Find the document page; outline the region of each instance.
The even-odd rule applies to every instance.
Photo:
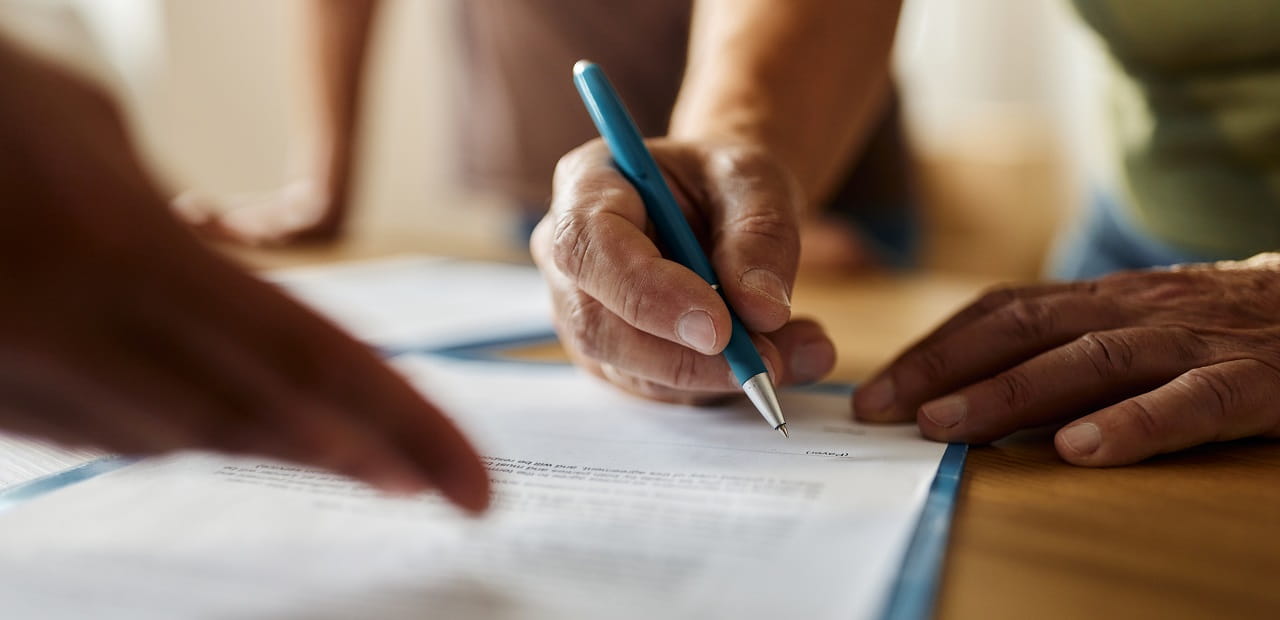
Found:
[[[272,273],[267,277],[365,342],[388,348],[422,347],[431,348],[551,330],[549,297],[541,276],[530,266],[419,256],[403,256],[394,258],[282,270]]]
[[[402,358],[397,365],[474,438],[494,477],[494,508],[482,518],[468,518],[432,494],[392,499],[343,477],[290,464],[192,453],[146,461],[49,494],[0,515],[0,596],[6,617],[266,618],[623,618],[841,619],[874,617],[883,605],[945,446],[919,439],[913,426],[863,426],[850,420],[848,395],[798,390],[782,395],[792,439],[782,438],[743,401],[710,408],[663,405],[629,397],[568,366]]]

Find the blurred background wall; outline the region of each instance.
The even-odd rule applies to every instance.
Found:
[[[1036,276],[1055,226],[1079,201],[1098,130],[1096,101],[1103,63],[1094,41],[1084,34],[1064,0],[907,0],[898,40],[897,67],[920,164],[931,228],[926,264],[932,268],[1024,278]],[[299,0],[0,0],[0,24],[108,82],[122,97],[152,161],[173,189],[197,188],[222,194],[268,189],[287,181],[291,145],[298,145]],[[468,193],[454,179],[451,126],[456,99],[449,95],[457,58],[454,0],[392,0],[380,16],[369,76],[353,234],[390,236],[410,234],[397,222],[445,220],[468,242],[500,245],[510,234],[505,215],[492,198]]]

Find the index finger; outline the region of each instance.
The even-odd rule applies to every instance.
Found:
[[[1120,322],[1121,311],[1107,299],[1090,295],[1078,295],[1068,292],[1028,298],[1015,296],[1005,305],[916,345],[902,354],[884,370],[854,394],[854,413],[863,420],[900,421],[914,419],[916,407],[926,401],[969,383],[989,377],[1049,349],[1062,345],[1087,332],[1105,330]]]
[[[339,458],[345,472],[376,480],[370,467],[390,460],[411,467],[452,501],[477,512],[488,504],[488,477],[478,455],[453,424],[365,346],[263,282],[251,278],[224,264],[207,273],[213,290],[234,290],[236,303],[196,305],[172,317],[197,368],[206,368],[225,383],[227,405],[272,422],[286,441],[294,441],[304,453],[290,452],[288,457],[331,466]],[[347,432],[314,433],[322,426]],[[397,476],[399,467],[391,467],[387,473]]]
[[[728,342],[732,325],[726,305],[710,285],[688,268],[663,258],[657,246],[644,232],[648,222],[642,200],[628,181],[614,168],[608,151],[599,139],[576,150],[562,159],[555,172],[555,190],[547,223],[551,228],[550,238],[537,241],[550,247],[534,249],[541,263],[549,262],[584,292],[635,328],[706,354],[717,354]]]

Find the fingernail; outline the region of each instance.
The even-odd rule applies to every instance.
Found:
[[[704,353],[712,353],[716,343],[716,331],[713,321],[707,312],[700,310],[693,310],[682,316],[678,321],[677,332],[680,339],[691,347]]]
[[[790,309],[791,303],[785,285],[780,277],[772,271],[762,268],[753,268],[743,273],[739,280],[742,285]]]
[[[895,387],[892,379],[886,377],[875,381],[859,389],[865,413],[881,413],[893,406],[895,397]]]
[[[811,343],[804,344],[794,351],[789,361],[789,368],[795,382],[804,383],[816,381],[822,378],[830,369],[834,363],[835,352],[831,344],[825,340]]]
[[[1061,438],[1068,448],[1077,454],[1083,456],[1091,454],[1097,450],[1101,442],[1100,429],[1094,423],[1081,423],[1061,430]]]
[[[946,428],[954,426],[960,422],[967,415],[968,403],[966,397],[959,395],[952,395],[926,403],[921,408],[921,412],[936,425]]]

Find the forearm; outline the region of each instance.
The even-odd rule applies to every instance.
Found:
[[[364,64],[374,18],[380,4],[380,0],[309,0],[304,15],[304,39],[306,62],[307,124],[304,130],[307,137],[301,156],[302,174],[322,184],[320,189],[339,194],[332,197],[336,204],[344,204],[351,177],[358,131],[360,95],[364,74]]]
[[[900,5],[899,0],[699,0],[695,9],[688,64],[681,92],[673,113],[669,134],[674,138],[694,140],[743,140],[767,147],[796,178],[808,203],[819,202],[828,197],[872,130],[888,96],[890,54]]]

